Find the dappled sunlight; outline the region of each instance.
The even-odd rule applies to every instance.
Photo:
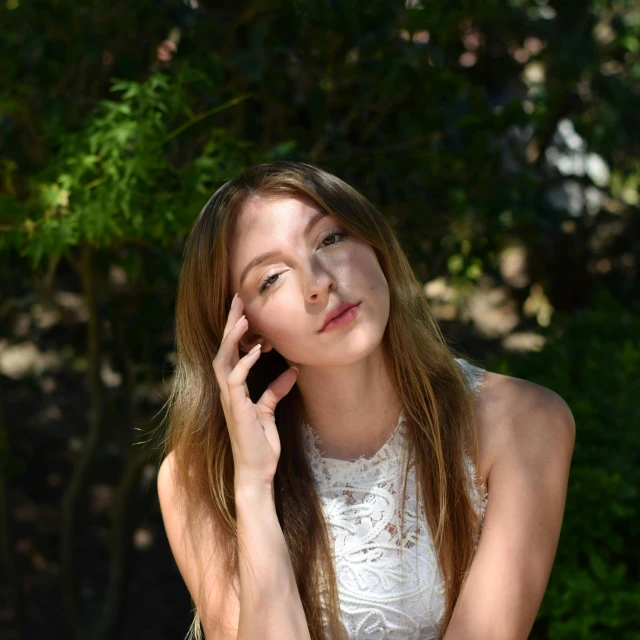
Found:
[[[0,638],[93,638],[98,629],[110,629],[111,638],[168,640],[185,636],[193,606],[169,549],[156,495],[164,411],[179,372],[174,313],[185,242],[200,211],[217,188],[250,164],[267,160],[297,160],[322,166],[359,190],[390,222],[447,341],[488,368],[544,385],[566,399],[577,421],[576,453],[558,557],[532,640],[632,636],[632,613],[639,596],[634,521],[639,481],[637,411],[640,224],[640,130],[637,126],[640,89],[640,9],[632,2],[556,2],[537,0],[485,3],[384,2],[344,3],[298,0],[273,8],[269,2],[215,4],[184,0],[156,3],[39,3],[5,0],[2,26],[3,98],[0,110],[0,280],[0,508],[6,565],[0,590]],[[209,296],[218,283],[214,277],[201,291]],[[212,247],[202,247],[203,260],[212,258]],[[198,336],[211,351],[211,335]]]

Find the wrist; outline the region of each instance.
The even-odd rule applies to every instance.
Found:
[[[234,493],[236,501],[253,501],[257,500],[262,502],[268,499],[275,502],[274,491],[274,482],[259,482],[242,480],[236,477],[234,484]]]

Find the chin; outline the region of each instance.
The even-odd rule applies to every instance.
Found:
[[[364,335],[365,332],[359,332],[359,336],[355,334],[346,337],[340,336],[335,332],[335,342],[328,341],[319,352],[298,353],[296,358],[292,353],[291,360],[310,366],[346,366],[356,363],[369,356],[382,346],[383,333],[372,335],[367,331],[368,335]],[[290,357],[285,354],[286,359]]]

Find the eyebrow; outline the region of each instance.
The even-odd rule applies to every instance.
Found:
[[[280,251],[272,251],[261,254],[254,258],[247,264],[242,272],[240,280],[240,287],[249,273],[249,272],[256,267],[277,257],[283,253]],[[320,211],[311,218],[304,229],[304,237],[306,238],[318,221],[328,215],[325,211]]]

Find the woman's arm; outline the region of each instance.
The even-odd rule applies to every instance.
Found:
[[[217,530],[209,522],[201,550],[207,566],[202,587],[194,542],[186,525],[187,519],[175,482],[173,453],[169,453],[161,465],[158,475],[158,492],[163,519],[169,543],[178,567],[198,611],[206,640],[256,640],[276,638],[287,640],[309,639],[310,635],[281,529],[277,517],[272,490],[258,491],[236,486],[236,512],[240,540],[246,549],[246,554],[240,554],[238,583],[230,587],[222,582],[224,561],[217,538]]]
[[[310,635],[285,540],[276,514],[272,485],[260,490],[254,486],[244,487],[236,485],[235,492],[239,548],[240,614],[237,640],[281,639],[286,640],[310,640]]]
[[[536,384],[508,376],[500,376],[500,383],[494,386],[488,410],[481,412],[487,430],[492,430],[489,449],[492,462],[487,479],[488,499],[484,523],[477,551],[443,640],[526,640],[532,628],[546,588],[557,548],[563,517],[570,465],[575,439],[575,423],[568,405],[557,393]]]

